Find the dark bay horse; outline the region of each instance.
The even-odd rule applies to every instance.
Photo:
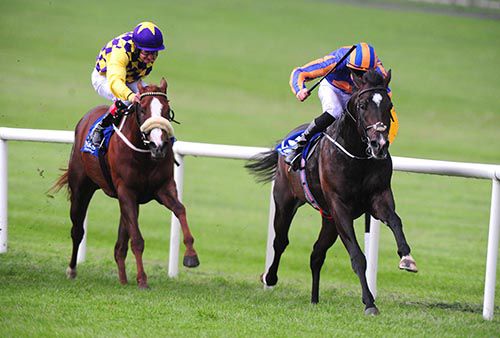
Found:
[[[374,303],[374,298],[368,287],[366,277],[366,259],[357,241],[353,225],[353,221],[365,213],[369,213],[389,226],[395,237],[400,258],[400,269],[416,272],[417,268],[404,235],[401,220],[395,211],[395,204],[391,187],[392,161],[388,151],[388,136],[391,120],[392,103],[387,91],[391,73],[384,77],[374,71],[368,71],[361,77],[354,77],[356,89],[347,105],[344,116],[328,128],[316,149],[307,162],[305,172],[308,186],[322,212],[322,226],[310,258],[310,268],[312,272],[312,284],[311,303],[319,302],[319,287],[320,271],[325,259],[327,250],[333,245],[339,236],[350,256],[352,268],[359,278],[362,290],[362,300],[365,305],[365,314],[375,314],[380,313]],[[276,286],[278,279],[277,272],[281,256],[289,242],[288,235],[291,222],[298,208],[306,203],[306,197],[301,182],[298,171],[292,171],[274,149],[257,155],[245,165],[262,182],[275,180],[273,192],[276,211],[274,221],[275,238],[273,243],[274,257],[272,264],[260,278],[266,286]]]
[[[144,240],[139,229],[138,221],[139,205],[155,200],[170,209],[180,221],[186,247],[183,264],[188,267],[195,267],[199,265],[197,254],[193,246],[194,240],[187,223],[185,208],[178,198],[176,184],[173,177],[174,157],[171,138],[173,131],[170,121],[173,117],[167,96],[167,81],[162,79],[159,87],[154,85],[143,86],[139,85],[140,104],[135,104],[121,122],[121,132],[117,131],[111,137],[106,155],[104,155],[105,165],[94,155],[80,151],[91,127],[96,120],[107,111],[108,106],[99,106],[88,112],[77,124],[75,132],[75,140],[67,169],[54,185],[56,191],[67,184],[71,204],[70,215],[72,223],[71,235],[73,244],[71,259],[67,271],[67,276],[72,279],[76,277],[77,250],[84,234],[83,223],[90,200],[97,189],[102,189],[108,196],[118,199],[121,213],[117,241],[115,246],[114,255],[118,268],[119,279],[122,284],[127,284],[125,264],[129,240],[137,265],[137,281],[139,288],[148,288],[147,278],[143,265],[142,256],[144,248]]]

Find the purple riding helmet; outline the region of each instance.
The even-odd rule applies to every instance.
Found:
[[[132,39],[135,44],[139,49],[152,52],[157,51],[164,50],[163,37],[162,33],[158,27],[154,23],[150,22],[141,22],[134,28],[133,33]]]

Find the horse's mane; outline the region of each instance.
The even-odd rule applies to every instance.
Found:
[[[382,75],[374,69],[368,70],[370,71],[365,72],[363,76],[363,80],[364,82],[369,84],[368,88],[369,87],[371,87],[380,86],[384,84],[384,79]]]

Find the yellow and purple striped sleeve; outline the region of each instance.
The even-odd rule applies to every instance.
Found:
[[[328,55],[324,57],[313,61],[301,67],[298,67],[293,70],[290,77],[290,86],[292,91],[295,95],[302,89],[306,88],[305,83],[306,82],[325,75],[336,65],[336,59],[332,55]]]
[[[129,61],[126,52],[122,49],[113,49],[111,53],[108,55],[107,70],[106,74],[111,91],[115,97],[123,101],[130,101],[133,97],[133,93],[126,85],[126,79],[127,73],[126,68]]]

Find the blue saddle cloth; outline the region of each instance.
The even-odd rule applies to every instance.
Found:
[[[294,148],[297,142],[297,138],[302,135],[305,129],[302,129],[295,132],[287,137],[280,143],[276,145],[275,149],[280,155],[287,156],[290,152],[294,151]],[[308,154],[312,147],[320,137],[324,134],[321,132],[314,135],[308,142],[302,151],[302,158],[306,159]]]
[[[105,114],[104,114],[96,120],[92,125],[86,137],[84,144],[80,150],[82,152],[86,152],[98,157],[99,153],[99,148],[93,145],[91,136],[96,125],[99,122],[104,118]],[[106,152],[111,137],[114,132],[113,125],[111,125],[104,129],[104,141],[103,146],[100,150]]]

